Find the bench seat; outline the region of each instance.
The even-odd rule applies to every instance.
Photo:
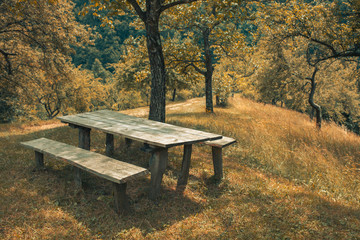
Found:
[[[236,142],[236,140],[232,138],[228,137],[222,137],[221,139],[210,141],[205,141],[204,143],[207,145],[213,146],[215,147],[222,148],[230,145]]]
[[[36,164],[38,168],[44,166],[43,159],[43,153],[60,160],[63,160],[80,169],[91,173],[97,176],[113,182],[115,203],[115,207],[118,212],[125,210],[127,203],[125,192],[126,190],[126,181],[149,174],[147,169],[124,162],[93,152],[45,138],[41,138],[21,143],[25,147],[36,150],[35,151]],[[81,179],[80,184],[81,186]]]

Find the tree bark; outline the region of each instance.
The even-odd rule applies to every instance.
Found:
[[[317,84],[315,81],[315,77],[318,70],[319,69],[315,68],[311,78],[307,78],[311,81],[311,90],[310,92],[308,101],[311,106],[315,111],[316,115],[316,125],[318,129],[321,129],[322,118],[321,113],[321,107],[317,104],[314,101],[314,96],[316,89]]]
[[[212,78],[214,67],[213,68],[212,58],[212,54],[210,46],[210,42],[209,38],[210,38],[211,28],[207,28],[203,30],[204,51],[205,59],[206,72],[205,73],[205,85],[206,105],[206,112],[213,113],[213,106],[212,87]]]
[[[151,91],[150,102],[149,119],[162,122],[165,122],[165,103],[166,81],[166,75],[164,58],[163,53],[159,28],[159,24],[160,10],[160,1],[153,1],[155,2],[159,2],[158,4],[148,4],[146,14],[145,24],[146,30],[146,34],[147,46],[149,57],[151,73]]]
[[[166,10],[181,4],[189,4],[198,0],[179,0],[164,4],[164,0],[146,0],[146,12],[141,8],[137,0],[126,0],[133,8],[139,17],[145,24],[147,47],[149,57],[151,74],[151,91],[150,102],[149,119],[162,122],[165,122],[165,104],[166,82],[166,72],[159,28],[159,21],[161,13]]]

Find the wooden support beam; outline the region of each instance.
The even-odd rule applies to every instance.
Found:
[[[159,196],[161,188],[161,184],[164,172],[165,172],[167,164],[168,158],[168,149],[166,148],[157,148],[155,152],[154,151],[151,160],[152,158],[150,165],[151,178],[149,199],[155,200],[158,196]]]
[[[44,168],[44,157],[43,153],[42,153],[35,151],[35,155],[36,169],[39,170]]]
[[[223,177],[223,169],[222,152],[222,148],[212,146],[212,154],[214,170],[214,176],[215,180],[221,180]]]
[[[112,156],[114,153],[114,135],[112,134],[106,133],[106,155],[108,156]]]
[[[193,144],[187,144],[189,145],[184,145],[184,151],[182,165],[180,176],[178,180],[178,185],[186,185],[188,181],[190,165],[191,163],[192,145]]]
[[[89,128],[81,127],[77,128],[79,129],[79,148],[86,149],[86,150],[90,150],[90,133],[91,129]]]
[[[129,203],[128,198],[126,194],[126,190],[127,184],[126,182],[121,184],[112,182],[114,183],[111,184],[113,185],[114,203],[115,208],[116,212],[120,214],[125,213],[129,211]]]
[[[79,148],[85,149],[86,150],[90,150],[90,133],[91,129],[90,128],[80,127],[80,126],[78,127],[79,131],[79,140],[78,144]],[[82,188],[82,170],[74,166],[73,165],[74,178],[75,184],[77,188]]]
[[[75,186],[80,189],[82,188],[82,179],[81,174],[82,176],[82,170],[77,167],[73,166],[73,170],[74,178]]]

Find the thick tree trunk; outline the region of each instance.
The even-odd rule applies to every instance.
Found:
[[[165,122],[165,103],[166,81],[166,75],[164,59],[162,48],[160,35],[158,23],[160,14],[159,9],[154,8],[148,9],[146,21],[145,20],[146,32],[147,46],[149,57],[151,73],[151,89],[150,104],[149,119],[162,122]]]
[[[207,28],[203,31],[204,48],[205,60],[206,71],[205,74],[205,85],[206,105],[206,112],[212,113],[213,111],[213,106],[212,87],[212,78],[214,67],[213,68],[212,57],[212,53],[210,47],[210,42],[209,40],[211,29]]]
[[[321,115],[321,107],[317,104],[314,101],[314,96],[316,89],[317,84],[315,81],[315,77],[318,70],[316,67],[311,78],[308,79],[311,81],[311,90],[310,92],[308,101],[311,106],[315,111],[316,115],[316,126],[319,128],[317,129],[321,129],[322,116]]]

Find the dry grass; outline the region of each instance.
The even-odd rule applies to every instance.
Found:
[[[83,191],[74,191],[71,169],[68,165],[46,158],[47,171],[33,172],[33,152],[19,146],[18,142],[41,137],[47,137],[77,146],[77,131],[55,121],[32,124],[4,125],[0,126],[0,239],[235,239],[360,239],[360,178],[358,174],[360,159],[360,138],[332,124],[326,124],[321,132],[317,131],[307,117],[301,114],[272,106],[260,104],[235,96],[229,108],[215,108],[215,114],[204,114],[204,99],[196,99],[180,105],[173,105],[168,108],[167,122],[222,134],[236,138],[238,142],[224,150],[224,162],[225,180],[220,184],[213,183],[210,178],[212,174],[211,152],[208,146],[196,145],[193,152],[189,183],[185,189],[176,189],[176,182],[181,163],[182,148],[171,148],[169,155],[169,164],[164,180],[161,198],[155,203],[148,200],[147,195],[148,178],[129,183],[128,189],[131,200],[131,215],[117,216],[113,211],[110,183],[87,174]],[[146,166],[149,155],[138,151],[139,144],[135,144],[128,153],[123,147],[123,139],[116,138],[117,146],[116,158]],[[104,152],[104,134],[94,131],[92,135],[92,151]],[[144,109],[125,111],[129,114],[147,114]]]

